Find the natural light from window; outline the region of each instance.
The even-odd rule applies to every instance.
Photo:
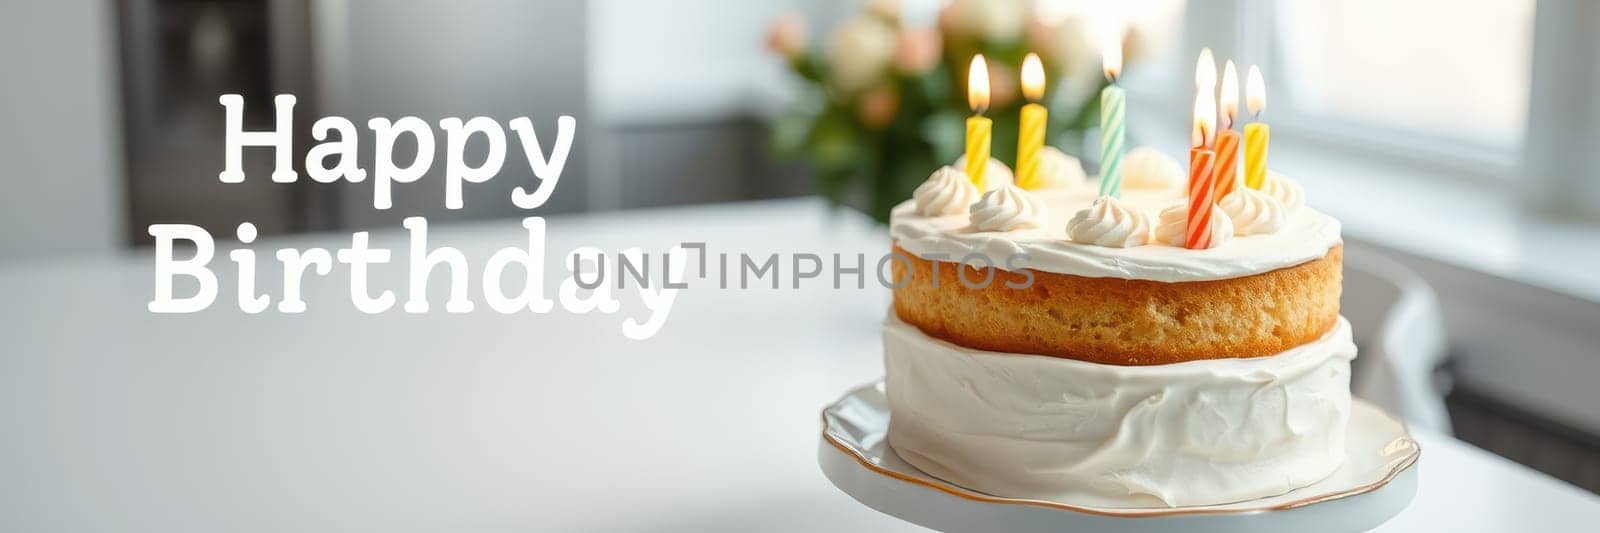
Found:
[[[1300,112],[1512,148],[1520,143],[1527,114],[1534,8],[1535,0],[1500,0],[1462,4],[1457,0],[1308,0],[1271,3],[1278,18],[1279,72],[1268,74],[1288,89],[1286,96]]]

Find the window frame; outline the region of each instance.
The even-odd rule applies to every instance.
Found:
[[[1540,65],[1551,64],[1558,69],[1572,69],[1583,57],[1578,54],[1562,54],[1562,47],[1540,46],[1541,34],[1547,32],[1549,10],[1557,8],[1567,11],[1588,9],[1558,0],[1537,0],[1530,63],[1535,72],[1530,76],[1529,105],[1522,131],[1515,133],[1507,144],[1298,110],[1294,104],[1271,106],[1263,117],[1273,126],[1275,136],[1282,136],[1362,155],[1375,163],[1402,166],[1449,178],[1498,187],[1547,191],[1548,185],[1523,186],[1527,181],[1557,179],[1540,177],[1552,174],[1528,168],[1530,146],[1537,142],[1549,153],[1550,141],[1572,145],[1572,135],[1556,136],[1541,133],[1540,128],[1548,128],[1540,113],[1550,114],[1548,98],[1543,98],[1537,78]],[[1270,86],[1287,87],[1279,77],[1290,70],[1278,67],[1284,62],[1277,32],[1259,30],[1276,23],[1273,0],[1208,0],[1200,10],[1192,0],[1185,9],[1182,54],[1191,58],[1203,47],[1211,47],[1219,58],[1233,58],[1238,65],[1262,64]],[[1189,101],[1149,91],[1145,96],[1165,100],[1164,106],[1186,110]],[[1600,35],[1580,31],[1563,39],[1580,39],[1600,49]],[[1584,148],[1572,146],[1557,153],[1583,153]],[[1276,98],[1279,102],[1293,100],[1292,94]],[[1179,79],[1191,77],[1186,66]],[[1600,120],[1593,131],[1600,139]],[[1163,73],[1161,79],[1181,73]],[[1600,197],[1591,204],[1600,208]],[[1571,113],[1570,109],[1553,111]]]

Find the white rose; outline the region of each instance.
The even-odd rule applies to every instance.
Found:
[[[894,56],[897,36],[893,28],[876,18],[859,16],[841,23],[833,32],[828,57],[831,83],[838,89],[848,92],[856,92],[874,86],[884,75]]]
[[[1018,38],[1024,28],[1027,9],[1024,0],[954,0],[948,7],[948,19],[956,31],[996,42],[1011,42]]]
[[[883,20],[891,22],[898,21],[900,15],[901,7],[899,0],[868,0],[864,7],[864,11]]]

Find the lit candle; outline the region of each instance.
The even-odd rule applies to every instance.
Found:
[[[1191,141],[1187,216],[1186,221],[1185,247],[1191,249],[1205,249],[1211,246],[1215,196],[1213,165],[1216,154],[1210,147],[1215,129],[1216,111],[1216,101],[1214,97],[1215,66],[1210,60],[1209,49],[1202,53],[1197,71],[1197,96],[1195,100]]]
[[[1042,186],[1042,181],[1039,175],[1041,150],[1044,144],[1048,112],[1045,106],[1038,103],[1043,97],[1046,85],[1043,67],[1037,55],[1029,52],[1023,63],[1021,73],[1021,84],[1022,92],[1029,102],[1021,107],[1018,145],[1017,168],[1017,185],[1024,189],[1036,189]]]
[[[1238,170],[1237,165],[1240,141],[1240,134],[1232,128],[1239,109],[1237,72],[1234,63],[1230,60],[1225,63],[1221,84],[1220,105],[1221,110],[1220,123],[1215,140],[1216,159],[1214,167],[1215,197],[1219,201],[1234,190],[1238,183]]]
[[[1103,70],[1110,83],[1101,92],[1101,170],[1099,195],[1103,196],[1120,197],[1122,178],[1121,166],[1125,137],[1125,90],[1116,84],[1122,65],[1121,31],[1111,32],[1107,42],[1103,49]]]
[[[1202,49],[1196,67],[1196,90],[1207,94],[1209,98],[1214,90],[1217,82],[1217,74],[1213,52],[1208,47]]]
[[[1247,108],[1253,116],[1252,122],[1245,126],[1245,181],[1247,186],[1253,189],[1262,189],[1267,173],[1267,163],[1270,135],[1270,127],[1261,120],[1260,114],[1264,109],[1266,102],[1264,83],[1259,69],[1253,65],[1249,69],[1246,90]]]
[[[969,69],[968,90],[968,103],[975,114],[966,121],[966,172],[979,192],[986,190],[985,173],[991,150],[992,120],[983,116],[989,104],[990,89],[988,75],[988,71],[984,57],[980,54],[974,56]]]

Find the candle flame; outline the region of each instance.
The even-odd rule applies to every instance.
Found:
[[[1039,57],[1033,53],[1029,53],[1024,60],[1021,72],[1021,85],[1024,96],[1031,101],[1037,102],[1043,98],[1046,86],[1045,73]]]
[[[1103,70],[1108,80],[1115,82],[1120,74],[1123,62],[1123,29],[1120,25],[1106,32],[1105,43],[1103,47]]]
[[[1214,90],[1217,79],[1217,75],[1215,61],[1212,51],[1208,48],[1203,48],[1200,53],[1197,63],[1195,76],[1197,89],[1208,92]]]
[[[988,68],[983,54],[978,54],[973,57],[969,70],[968,85],[968,99],[971,109],[980,114],[988,109],[990,97],[990,85],[988,75]]]
[[[1248,70],[1246,90],[1247,107],[1250,113],[1257,116],[1265,108],[1266,102],[1266,97],[1263,79],[1258,66],[1252,65]]]
[[[1216,103],[1207,90],[1197,94],[1194,107],[1193,126],[1191,137],[1191,147],[1203,147],[1211,144],[1215,132],[1216,110]]]
[[[1225,62],[1221,85],[1220,105],[1223,121],[1223,128],[1231,127],[1238,113],[1239,107],[1239,90],[1237,69],[1231,59]]]

